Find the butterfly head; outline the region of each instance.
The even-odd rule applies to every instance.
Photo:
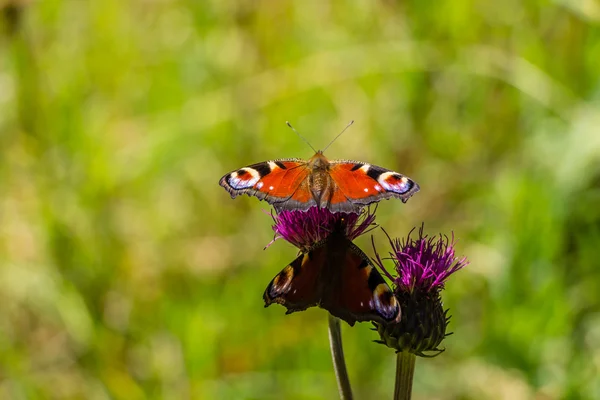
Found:
[[[323,151],[320,150],[316,152],[316,153],[308,162],[309,167],[314,171],[317,170],[325,170],[329,169],[330,163],[328,159],[324,156]]]

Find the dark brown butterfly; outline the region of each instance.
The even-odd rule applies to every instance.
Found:
[[[270,282],[263,296],[265,307],[273,303],[281,304],[287,308],[287,313],[304,310],[310,307],[317,306],[325,309],[335,316],[344,320],[352,326],[357,321],[372,321],[387,322],[400,319],[401,312],[399,305],[393,293],[380,274],[371,263],[366,255],[341,232],[334,230],[328,237],[298,256],[292,263],[287,266]]]

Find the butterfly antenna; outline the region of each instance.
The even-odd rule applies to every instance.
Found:
[[[323,152],[348,129],[354,122],[354,120],[351,120],[347,125],[332,141],[322,150]]]
[[[290,121],[286,121],[286,124],[303,140],[316,154],[317,152],[312,145],[308,142],[306,138],[305,138],[297,132],[293,126],[288,122]]]

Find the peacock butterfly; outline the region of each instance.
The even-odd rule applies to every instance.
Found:
[[[321,151],[315,151],[315,155],[307,161],[295,158],[267,161],[240,168],[227,174],[220,179],[219,184],[229,192],[232,198],[242,194],[256,197],[273,205],[278,212],[284,210],[306,210],[312,207],[327,208],[333,212],[359,212],[362,207],[379,201],[383,199],[398,198],[405,202],[420,189],[418,184],[408,177],[385,168],[362,162],[346,160],[328,160]],[[352,120],[325,148],[326,150],[353,122]],[[288,122],[288,126],[313,148]]]
[[[357,321],[370,321],[387,322],[399,320],[401,315],[400,307],[390,288],[365,254],[342,233],[336,229],[325,239],[302,253],[291,263],[284,268],[269,284],[263,295],[266,307],[273,303],[281,304],[287,308],[287,313],[304,310],[310,307],[317,306],[325,309],[333,315],[346,321],[352,326]]]

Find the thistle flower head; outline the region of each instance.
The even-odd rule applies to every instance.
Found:
[[[385,271],[380,256],[376,256],[377,263],[393,281],[398,291],[407,292],[414,292],[415,290],[435,292],[443,288],[448,277],[468,264],[466,257],[459,258],[455,256],[455,242],[453,232],[451,239],[444,235],[429,237],[423,234],[423,226],[420,227],[417,238],[412,238],[414,227],[405,239],[389,239],[392,250],[390,255],[395,264],[396,278]]]
[[[304,251],[325,239],[336,229],[340,229],[351,241],[375,227],[375,210],[368,209],[364,209],[360,214],[339,212],[333,213],[326,208],[311,207],[306,211],[282,211],[272,216],[274,223],[272,227],[275,233],[275,237],[268,246],[278,239],[284,239],[300,249]]]
[[[438,347],[446,336],[446,329],[449,322],[448,310],[443,309],[440,293],[450,275],[467,265],[468,261],[465,257],[457,258],[454,251],[455,240],[442,235],[431,237],[423,234],[423,226],[420,227],[417,238],[411,238],[414,228],[405,239],[389,239],[391,247],[390,257],[395,265],[396,277],[385,271],[380,255],[375,251],[376,257],[374,261],[394,283],[394,293],[402,309],[402,316],[400,321],[388,324],[374,323],[381,339],[376,342],[384,344],[398,352],[407,351],[423,357],[437,355],[444,351]]]

